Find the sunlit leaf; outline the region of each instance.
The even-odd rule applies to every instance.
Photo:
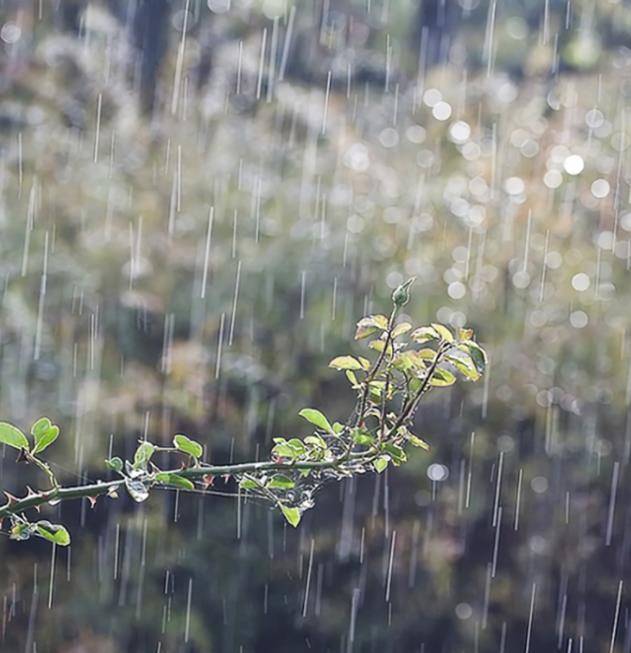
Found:
[[[113,471],[120,473],[123,469],[123,460],[119,457],[113,457],[105,461],[106,466]]]
[[[392,345],[389,345],[386,349],[386,342],[381,339],[375,339],[369,343],[369,347],[380,353],[385,349],[388,356],[392,355],[393,351]]]
[[[412,325],[407,322],[403,322],[397,325],[396,325],[391,334],[393,338],[399,337],[399,336],[403,335],[412,329]]]
[[[283,504],[280,504],[280,508],[285,518],[290,525],[294,527],[298,526],[301,520],[301,513],[299,509],[294,507],[287,506]]]
[[[475,366],[477,370],[480,374],[484,374],[487,364],[487,357],[486,353],[475,341],[469,341],[465,343],[468,348],[469,353]]]
[[[416,394],[419,390],[425,379],[419,375],[413,378],[409,382],[409,390],[411,394]]]
[[[133,464],[136,469],[145,467],[151,458],[155,450],[155,446],[149,442],[142,442],[138,447],[134,455],[134,462]]]
[[[272,452],[275,456],[283,458],[289,458],[293,459],[298,455],[294,448],[286,442],[282,442],[277,444],[273,447]]]
[[[438,323],[432,323],[432,327],[439,335],[442,339],[449,343],[453,343],[454,339],[453,335],[449,329],[443,325]]]
[[[330,361],[329,367],[339,370],[359,370],[363,369],[361,362],[352,356],[339,356]]]
[[[425,365],[423,357],[416,351],[412,350],[408,350],[400,353],[395,356],[393,362],[393,366],[397,369],[404,372],[414,369],[424,369]]]
[[[319,435],[311,435],[304,438],[304,443],[322,449],[326,449],[327,447],[326,441]]]
[[[28,523],[17,522],[11,527],[10,534],[10,539],[15,540],[21,541],[28,540],[33,533],[33,525]]]
[[[155,480],[159,483],[172,486],[182,489],[193,490],[195,486],[190,480],[178,474],[169,472],[160,472],[155,475]]]
[[[203,452],[203,448],[201,444],[193,440],[182,434],[178,434],[174,436],[173,441],[174,446],[179,450],[195,458],[200,458]]]
[[[378,399],[382,396],[385,385],[386,385],[384,381],[372,381],[369,385],[369,393]]]
[[[344,431],[345,425],[337,421],[332,424],[333,432],[337,435],[339,435]]]
[[[293,480],[285,475],[281,474],[275,474],[266,485],[267,488],[272,489],[289,489],[294,488],[295,484]]]
[[[294,459],[306,453],[306,448],[304,442],[298,438],[293,438],[288,441],[283,438],[274,438],[275,445],[272,450],[275,455],[284,458],[289,458]]]
[[[64,526],[57,524],[53,524],[48,521],[42,520],[36,523],[36,532],[39,536],[60,546],[68,546],[71,541],[70,535]]]
[[[470,380],[475,381],[479,379],[480,375],[475,366],[470,356],[461,351],[457,350],[447,355],[446,358],[464,377]]]
[[[307,452],[304,443],[300,438],[291,438],[287,444],[295,451],[297,455],[301,455]]]
[[[333,428],[324,414],[320,410],[309,408],[304,408],[299,413],[299,415],[317,427],[328,432],[333,432]]]
[[[455,375],[448,370],[441,368],[437,368],[434,372],[429,382],[430,385],[436,387],[445,387],[453,385],[455,383],[456,379]]]
[[[363,318],[358,321],[355,335],[355,339],[362,339],[371,335],[380,330],[385,331],[388,327],[388,318],[383,315],[371,315]]]
[[[244,490],[254,490],[259,488],[259,486],[256,481],[255,481],[251,479],[243,479],[239,482],[239,486]]]
[[[386,456],[380,456],[373,461],[373,467],[378,473],[382,473],[387,467],[390,459]]]
[[[11,424],[4,422],[0,422],[0,444],[5,444],[18,449],[29,449],[29,441],[21,430]]]
[[[41,417],[33,423],[31,429],[31,433],[35,438],[40,437],[53,425],[50,419],[46,417]]]
[[[420,438],[408,431],[406,437],[407,441],[415,447],[421,448],[428,451],[430,450],[430,446],[424,439]]]
[[[32,453],[37,454],[42,452],[58,438],[60,431],[59,427],[52,424],[48,418],[41,418],[35,422],[31,430],[35,443]]]
[[[355,429],[353,432],[353,442],[360,446],[369,446],[374,443],[375,439],[369,432],[363,429]]]
[[[436,355],[436,351],[432,350],[434,349],[425,348],[416,352],[418,356],[422,359],[426,361],[433,361]]]
[[[467,328],[460,328],[458,331],[458,339],[461,341],[466,341],[470,340],[473,336],[473,329]]]
[[[390,443],[385,443],[383,446],[383,450],[389,454],[392,459],[393,463],[398,465],[406,461],[407,457],[403,449],[397,445]]]
[[[432,327],[426,326],[415,329],[410,335],[411,339],[420,344],[422,344],[429,341],[434,340],[439,340],[440,336],[436,330]]]
[[[367,372],[370,368],[370,361],[362,356],[358,356],[357,358],[359,361],[362,367]]]

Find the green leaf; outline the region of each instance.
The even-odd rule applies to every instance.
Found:
[[[470,356],[459,350],[455,350],[455,351],[447,355],[446,359],[466,378],[470,380],[475,381],[479,379],[480,375],[473,362]]]
[[[284,442],[275,445],[272,450],[273,454],[279,457],[284,458],[290,458],[292,459],[296,457],[296,451],[288,443]]]
[[[445,387],[453,385],[455,383],[456,379],[455,375],[446,369],[440,368],[436,368],[429,382],[430,385],[436,387]]]
[[[385,381],[372,381],[369,385],[369,391],[370,395],[378,400],[381,398],[384,389],[386,384]]]
[[[293,446],[289,444],[285,438],[274,438],[275,445],[272,450],[275,455],[285,458],[294,458],[299,454]]]
[[[296,454],[298,456],[302,455],[306,452],[306,448],[303,441],[298,438],[291,438],[287,443],[293,450]]]
[[[339,356],[330,361],[329,367],[333,368],[337,370],[362,370],[363,367],[359,360],[358,360],[352,356]]]
[[[304,443],[313,446],[320,449],[326,449],[327,447],[326,441],[322,437],[318,435],[311,435],[304,438]]]
[[[333,428],[326,417],[323,413],[316,409],[308,408],[303,408],[299,413],[299,415],[317,427],[328,432],[333,432]]]
[[[473,329],[467,328],[460,328],[458,331],[458,340],[463,341],[467,341],[471,340],[474,334]]]
[[[68,532],[64,526],[50,523],[51,522],[43,520],[36,523],[36,531],[38,535],[60,546],[68,546],[71,540]]]
[[[0,444],[5,444],[18,449],[29,449],[29,441],[21,430],[11,424],[4,422],[0,422]]]
[[[382,473],[387,467],[390,459],[386,456],[380,456],[373,461],[373,467],[378,473]]]
[[[29,523],[17,522],[11,527],[10,534],[10,539],[20,541],[28,540],[31,536],[33,532],[33,525]]]
[[[373,444],[375,440],[373,436],[367,431],[363,429],[355,429],[353,433],[353,442],[360,446],[369,446]]]
[[[406,333],[412,329],[412,325],[407,322],[403,322],[395,326],[391,334],[392,338],[396,338]]]
[[[405,372],[411,370],[423,370],[425,367],[425,363],[423,357],[416,351],[412,350],[409,350],[398,353],[393,360],[393,366],[400,371]]]
[[[306,453],[307,450],[303,441],[298,438],[293,438],[288,441],[283,438],[274,438],[275,445],[272,450],[273,454],[280,457],[294,459]]]
[[[144,468],[147,464],[151,458],[155,450],[155,448],[153,444],[149,442],[142,442],[138,447],[134,455],[134,468]]]
[[[452,333],[448,328],[441,324],[436,323],[432,323],[432,327],[440,336],[444,340],[449,343],[454,342],[454,338]]]
[[[123,469],[123,460],[119,457],[115,457],[105,460],[106,466],[111,470],[116,472],[121,473]]]
[[[432,327],[426,326],[418,328],[411,333],[410,337],[416,342],[420,344],[433,340],[440,340],[440,334]]]
[[[259,486],[254,480],[245,478],[247,479],[242,479],[239,483],[240,488],[244,490],[252,490],[259,489]]]
[[[393,462],[397,465],[404,463],[408,459],[403,449],[397,445],[390,443],[385,443],[383,446],[383,450],[388,453],[391,457]]]
[[[294,488],[295,484],[293,480],[285,475],[281,474],[275,474],[266,485],[267,488],[272,489],[289,489]]]
[[[421,448],[427,451],[431,450],[430,449],[430,445],[424,440],[413,435],[408,436],[408,440],[414,447]]]
[[[184,489],[193,490],[195,486],[189,479],[175,473],[167,472],[160,472],[155,475],[155,480],[160,483],[173,486]]]
[[[412,378],[409,383],[409,390],[411,394],[416,394],[420,389],[424,381],[423,380],[420,376],[415,376],[417,377]]]
[[[430,450],[430,446],[427,442],[413,434],[408,431],[407,436],[407,441],[415,447],[421,448],[428,451]]]
[[[59,427],[52,424],[48,418],[41,418],[32,427],[31,432],[34,438],[35,442],[32,452],[34,454],[40,453],[53,443],[58,438],[60,431]]]
[[[436,352],[432,349],[428,348],[424,348],[416,352],[421,359],[425,361],[433,361],[436,356]]]
[[[370,315],[362,318],[357,324],[355,336],[356,340],[365,338],[380,330],[383,331],[387,330],[388,326],[388,318],[384,315]]]
[[[193,440],[182,434],[178,434],[174,436],[173,441],[174,446],[179,450],[195,458],[200,458],[203,452],[203,448],[201,444]]]
[[[393,352],[393,348],[391,344],[386,348],[386,341],[381,339],[375,339],[369,343],[369,347],[380,353],[386,349],[386,355],[391,356]]]
[[[294,527],[298,526],[301,520],[301,514],[299,509],[295,507],[290,507],[280,503],[280,508],[285,518],[290,525]]]
[[[484,374],[485,372],[488,361],[485,351],[474,341],[468,341],[464,343],[467,347],[473,362],[479,374]]]
[[[31,433],[35,438],[40,437],[53,425],[50,419],[46,417],[41,417],[32,425],[31,429]]]

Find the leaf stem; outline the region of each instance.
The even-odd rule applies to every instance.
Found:
[[[374,364],[368,373],[364,382],[364,387],[355,424],[356,427],[361,426],[365,415],[366,405],[370,389],[370,383],[374,378],[384,360],[387,351],[392,341],[392,332],[398,311],[399,311],[399,306],[395,304],[389,318],[385,344]]]
[[[449,347],[445,347],[442,342],[437,351],[433,361],[418,391],[408,400],[407,405],[404,405],[398,418],[388,433],[388,437],[397,433],[398,429],[407,422],[414,413],[419,402],[423,395],[427,390],[432,377],[444,353]]]

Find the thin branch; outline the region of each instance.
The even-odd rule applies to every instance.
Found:
[[[418,404],[428,388],[432,377],[446,349],[441,347],[437,351],[433,361],[419,389],[413,397],[408,402],[407,406],[404,405],[398,418],[388,433],[388,437],[397,433],[398,429],[408,421],[414,413]]]
[[[386,355],[386,353],[392,341],[392,332],[399,308],[399,306],[395,304],[388,321],[385,344],[374,364],[368,373],[364,382],[364,387],[360,403],[355,426],[361,426],[365,415],[366,405],[370,389],[370,384],[376,375]]]
[[[200,465],[195,467],[180,469],[164,470],[164,473],[177,475],[192,480],[202,480],[208,476],[230,476],[255,472],[276,472],[306,469],[323,471],[330,470],[339,470],[347,460],[351,459],[356,462],[362,460],[368,462],[373,457],[362,453],[350,457],[340,458],[330,461],[308,462],[281,462],[267,461],[226,465]],[[11,515],[17,515],[31,508],[37,508],[51,502],[58,502],[81,498],[93,498],[113,492],[125,486],[125,480],[121,478],[116,480],[99,482],[88,485],[65,487],[59,487],[49,490],[30,494],[22,499],[11,498],[4,506],[0,507],[0,520]]]

